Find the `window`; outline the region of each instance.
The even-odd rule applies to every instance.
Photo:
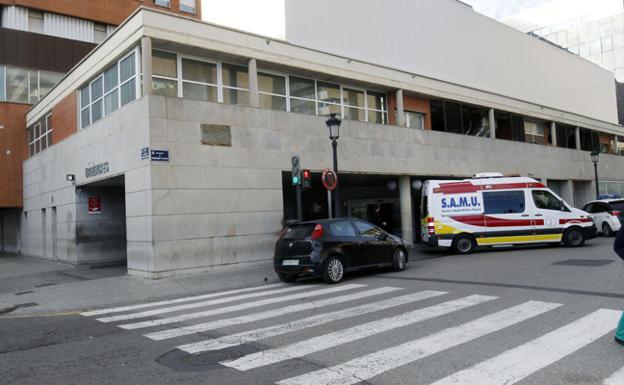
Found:
[[[39,71],[39,99],[43,98],[64,76],[62,73],[58,73],[45,71]]]
[[[107,29],[106,25],[97,23],[94,23],[94,42],[96,43],[100,43],[106,39],[108,35],[107,33]]]
[[[195,7],[195,0],[180,0],[180,4],[179,6],[181,11],[194,14],[196,12]]]
[[[28,29],[30,32],[42,34],[44,33],[44,17],[43,12],[32,9],[28,9]]]
[[[362,121],[366,121],[365,96],[365,92],[363,91],[344,88],[343,89],[344,114],[343,116],[345,119]]]
[[[249,105],[249,86],[248,69],[245,67],[223,63],[222,68],[223,96],[223,102],[227,104],[242,105]]]
[[[290,111],[293,112],[315,115],[317,114],[316,107],[316,88],[314,80],[307,79],[291,76],[289,77],[290,103]]]
[[[327,83],[317,82],[318,110],[318,114],[327,116],[333,113],[341,115],[341,106],[340,87],[341,86]]]
[[[24,69],[6,66],[6,100],[16,102],[28,103],[29,99],[29,71]]]
[[[499,214],[522,213],[525,211],[525,196],[524,191],[502,191],[500,192],[483,192],[484,208],[485,214]]]
[[[385,94],[368,91],[366,90],[367,98],[368,122],[372,123],[385,124],[388,122],[387,115],[386,98]]]
[[[350,221],[340,221],[338,222],[334,222],[329,224],[330,231],[333,236],[338,237],[355,237],[356,235],[355,231]]]
[[[182,65],[183,95],[186,98],[216,102],[218,101],[217,70],[217,64],[183,58],[181,59]]]
[[[6,95],[5,94],[5,68],[4,66],[0,66],[0,100],[5,100]]]
[[[33,127],[29,128],[28,132],[29,144],[29,151],[30,157],[44,150],[52,144],[52,135],[51,114],[48,114],[43,121],[36,123]]]
[[[383,230],[380,229],[373,225],[369,223],[358,221],[353,221],[358,231],[360,236],[371,238],[378,238],[384,234]]]
[[[152,88],[154,93],[165,96],[178,96],[178,83],[177,56],[175,53],[153,50],[152,55],[152,65],[153,77]]]
[[[560,200],[548,191],[542,190],[532,190],[532,195],[534,203],[537,208],[542,209],[558,211],[565,211],[564,208],[565,207]]]
[[[95,122],[108,115],[122,106],[136,99],[137,96],[136,63],[137,54],[136,49],[105,70],[79,91],[80,127],[83,128]]]
[[[544,123],[542,122],[533,121],[525,120],[524,123],[525,141],[529,143],[540,144],[545,144],[544,129]]]
[[[263,73],[259,72],[258,75],[259,102],[261,107],[276,110],[287,111],[286,94],[286,77],[284,76]]]
[[[154,4],[164,7],[170,7],[170,0],[154,0]]]
[[[406,127],[411,128],[424,129],[424,114],[416,112],[409,111],[405,111],[405,117]]]

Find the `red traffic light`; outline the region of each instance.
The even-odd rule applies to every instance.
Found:
[[[311,179],[311,171],[307,169],[305,170],[303,170],[303,177],[304,181],[306,179]]]

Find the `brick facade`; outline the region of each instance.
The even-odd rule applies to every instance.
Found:
[[[22,170],[22,163],[28,156],[28,141],[25,123],[25,118],[26,112],[30,109],[30,105],[11,103],[0,103],[0,146],[0,182],[0,208],[5,207],[21,207],[23,199]]]

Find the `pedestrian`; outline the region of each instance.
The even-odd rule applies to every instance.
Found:
[[[614,250],[618,255],[618,256],[624,260],[624,228],[618,232],[614,244]],[[620,344],[624,345],[624,313],[619,322],[616,332],[615,338],[616,342],[620,343]]]

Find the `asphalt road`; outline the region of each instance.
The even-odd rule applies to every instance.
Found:
[[[624,347],[613,342],[613,332],[624,305],[624,266],[611,250],[612,239],[598,238],[582,248],[533,248],[487,251],[468,256],[454,256],[434,251],[425,253],[431,258],[410,263],[404,272],[371,271],[350,275],[342,284],[328,286],[315,279],[294,284],[247,288],[231,293],[207,293],[201,298],[168,299],[166,303],[136,306],[131,309],[108,309],[80,314],[55,314],[24,318],[0,317],[0,384],[232,384],[374,384],[497,385],[624,384]]]

